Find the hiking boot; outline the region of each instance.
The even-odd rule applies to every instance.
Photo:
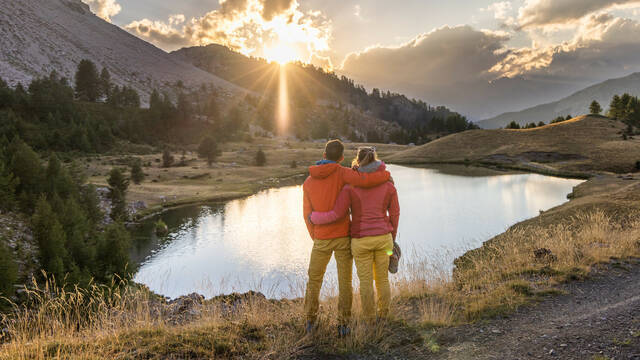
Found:
[[[307,321],[305,327],[305,331],[307,334],[311,334],[312,333],[315,331],[317,327],[315,323],[311,321]]]
[[[338,325],[337,329],[338,333],[338,337],[342,337],[341,338],[348,336],[351,332],[350,328],[346,325]]]

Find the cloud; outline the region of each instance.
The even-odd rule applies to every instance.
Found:
[[[445,27],[420,35],[408,42],[397,47],[387,47],[377,46],[366,49],[362,52],[352,53],[346,57],[341,67],[343,72],[360,79],[367,79],[369,83],[375,83],[381,86],[391,86],[403,84],[420,84],[427,88],[434,88],[444,84],[473,81],[491,76],[487,71],[504,58],[500,51],[505,43],[509,38],[505,33],[499,32],[479,31],[467,26]]]
[[[126,30],[166,50],[172,50],[182,47],[216,43],[225,45],[246,55],[262,56],[277,47],[291,49],[304,61],[310,61],[313,55],[323,57],[328,50],[331,33],[331,23],[318,11],[302,12],[296,0],[221,0],[219,9],[207,13],[200,17],[187,20],[182,17],[172,16],[167,22],[144,19],[132,22],[125,26]]]
[[[512,5],[510,1],[504,1],[500,2],[492,3],[492,4],[488,6],[486,10],[489,11],[493,12],[494,14],[495,19],[501,20],[505,20],[508,18],[508,14],[512,9]]]
[[[507,52],[505,58],[490,70],[498,75],[511,77],[524,75],[528,77],[563,79],[567,81],[578,79],[591,79],[596,80],[625,75],[634,71],[640,71],[640,23],[631,19],[617,18],[606,14],[590,15],[580,21],[574,36],[572,40],[559,44],[537,48],[533,47],[529,48],[512,49]]]
[[[518,21],[521,28],[525,28],[540,27],[554,25],[568,25],[573,24],[584,17],[596,12],[618,8],[631,7],[640,6],[640,0],[527,0],[525,4],[519,11]]]
[[[287,13],[295,4],[297,8],[297,2],[294,0],[263,0],[263,8],[262,15],[265,20],[269,21],[273,19],[273,17],[282,13]]]
[[[91,11],[95,13],[96,15],[109,22],[111,22],[111,17],[117,15],[121,10],[121,6],[114,0],[82,0],[90,6]]]

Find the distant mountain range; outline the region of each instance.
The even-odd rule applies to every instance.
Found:
[[[148,103],[149,96],[154,89],[166,91],[174,101],[179,93],[211,85],[223,90],[221,102],[233,107],[243,102],[246,108],[264,112],[266,117],[268,109],[264,104],[273,104],[279,93],[279,65],[260,59],[247,57],[218,45],[183,49],[170,54],[95,16],[81,0],[0,0],[0,77],[11,86],[19,84],[26,86],[35,78],[46,76],[53,71],[73,82],[78,63],[84,59],[92,60],[99,69],[108,68],[113,84],[130,86],[140,94],[143,106]],[[445,133],[464,130],[468,123],[458,114],[442,106],[433,106],[400,94],[381,91],[370,93],[350,79],[307,65],[291,64],[287,66],[288,97],[292,108],[292,117],[303,127],[308,127],[320,121],[332,123],[331,128],[341,135],[366,140],[389,141],[391,133],[396,133],[398,141],[415,141],[427,133]],[[317,133],[324,133],[324,123]]]
[[[92,14],[88,6],[79,0],[0,0],[0,72],[0,76],[11,85],[21,83],[26,86],[35,77],[47,75],[53,70],[72,80],[79,60],[88,59],[97,64],[99,68],[106,67],[110,72],[115,83],[132,87],[142,94],[149,94],[153,88],[167,88],[180,81],[186,86],[199,86],[204,83],[228,89],[240,88],[209,73],[176,59],[165,52]]]
[[[513,121],[523,125],[532,122],[538,123],[540,120],[548,123],[556,117],[571,115],[575,116],[587,113],[590,103],[594,100],[598,101],[601,105],[605,112],[608,110],[610,101],[615,94],[629,93],[633,95],[640,95],[640,73],[633,73],[633,74],[620,78],[608,80],[598,84],[588,87],[558,101],[540,105],[516,112],[511,112],[478,122],[479,126],[489,129],[503,127]]]
[[[270,63],[260,58],[248,57],[217,44],[207,45],[180,49],[170,54],[178,61],[186,62],[251,91],[273,96],[278,94],[281,81],[286,81],[289,96],[293,102],[321,103],[338,106],[348,104],[371,116],[390,122],[397,123],[407,129],[414,129],[428,126],[434,118],[445,120],[452,116],[460,116],[444,106],[432,106],[422,101],[410,99],[404,95],[376,89],[368,93],[363,86],[344,76],[340,76],[313,66],[299,63],[287,64],[285,77],[280,77],[280,64]]]

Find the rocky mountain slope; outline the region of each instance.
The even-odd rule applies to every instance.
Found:
[[[634,73],[625,77],[615,79],[611,79],[584,89],[558,101],[540,105],[517,112],[511,112],[478,122],[481,127],[489,129],[503,127],[513,121],[523,125],[532,122],[536,122],[543,121],[548,122],[559,116],[574,115],[584,113],[588,110],[589,104],[594,100],[598,101],[606,111],[613,96],[617,94],[629,93],[633,95],[640,95],[640,73]]]
[[[90,59],[100,67],[106,67],[110,72],[115,83],[132,87],[142,94],[143,102],[153,88],[168,88],[180,81],[186,86],[192,87],[209,84],[228,89],[239,89],[238,87],[209,73],[171,57],[165,52],[92,14],[87,5],[78,0],[0,0],[0,73],[0,77],[12,85],[19,83],[26,85],[35,77],[46,75],[54,70],[72,80],[79,60]]]

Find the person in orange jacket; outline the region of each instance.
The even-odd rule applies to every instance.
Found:
[[[333,140],[326,143],[323,159],[309,169],[310,176],[305,181],[303,187],[304,196],[303,205],[303,214],[310,236],[314,242],[308,272],[309,277],[305,294],[304,309],[306,317],[306,330],[308,334],[315,329],[319,305],[319,296],[327,265],[333,253],[336,259],[338,275],[339,298],[338,302],[339,320],[338,332],[339,336],[346,336],[350,331],[347,324],[351,316],[352,300],[352,280],[353,258],[351,252],[350,225],[350,218],[346,217],[330,224],[314,225],[310,220],[310,216],[313,211],[324,212],[332,210],[337,198],[343,187],[347,184],[358,187],[371,188],[391,180],[389,171],[383,171],[367,174],[341,166],[340,162],[344,161],[344,145],[338,140]]]

